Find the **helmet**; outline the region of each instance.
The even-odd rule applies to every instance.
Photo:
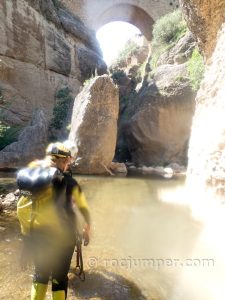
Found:
[[[46,150],[46,154],[49,155],[55,156],[58,157],[70,157],[71,155],[70,149],[68,149],[68,148],[64,146],[64,144],[60,142],[55,142],[57,143],[53,143],[49,144]]]
[[[63,142],[64,143],[58,142],[49,144],[49,145],[46,150],[46,154],[58,157],[74,157],[78,151],[76,146],[72,141],[68,140],[67,140]]]
[[[67,140],[63,142],[63,144],[68,150],[69,148],[70,154],[71,152],[71,157],[75,157],[78,152],[78,150],[76,144],[70,140]]]

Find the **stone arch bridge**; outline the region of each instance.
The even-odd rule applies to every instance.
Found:
[[[130,23],[137,27],[147,39],[147,40],[151,40],[152,32],[152,26],[158,18],[174,9],[179,7],[179,0],[63,0],[64,4],[76,15],[90,28],[96,31],[104,25],[110,22],[115,21],[122,21]]]

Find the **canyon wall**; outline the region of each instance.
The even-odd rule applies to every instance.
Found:
[[[202,188],[211,187],[218,194],[224,196],[225,192],[225,124],[224,120],[225,110],[225,104],[224,100],[225,90],[224,86],[225,72],[225,1],[212,1],[214,2],[196,0],[188,1],[182,0],[181,5],[186,19],[190,27],[197,39],[200,47],[207,61],[204,80],[202,82],[196,98],[196,109],[193,121],[188,158],[189,156],[188,178],[189,180],[197,178],[201,181]]]
[[[45,1],[36,1],[36,6],[31,6],[29,1],[20,1],[16,0],[10,1],[0,1],[0,74],[1,106],[4,106],[3,114],[5,123],[24,125],[30,120],[34,110],[41,109],[45,112],[47,119],[51,118],[53,108],[55,104],[55,93],[63,87],[68,86],[72,91],[74,96],[77,94],[82,83],[85,79],[91,76],[95,69],[101,69],[100,73],[106,72],[106,67],[104,63],[101,59],[101,54],[95,38],[89,39],[91,35],[86,27],[74,16],[61,8],[56,10],[51,0]],[[83,52],[88,58],[85,62],[79,59]],[[85,42],[91,40],[92,44]]]
[[[217,35],[219,28],[220,30],[221,25],[225,20],[225,0],[215,0],[211,1],[205,0],[181,0],[180,2],[185,18],[190,29],[195,36],[198,42],[200,48],[203,52],[206,57],[210,58],[217,42]]]
[[[58,96],[59,92],[69,91],[72,102],[78,93],[84,81],[97,73],[100,75],[105,73],[107,68],[102,58],[102,54],[94,32],[90,29],[76,16],[53,0],[11,0],[13,1],[3,0],[0,4],[0,122],[0,168],[8,168],[20,166],[35,158],[43,157],[50,134],[47,129],[51,123],[54,110],[58,104]],[[67,114],[68,123],[71,116],[73,102],[69,105],[61,106],[60,114]],[[40,111],[43,119],[37,118]],[[54,137],[59,139],[59,131]],[[41,126],[44,119],[45,127]],[[39,132],[42,127],[43,135]],[[28,130],[33,134],[27,134]]]

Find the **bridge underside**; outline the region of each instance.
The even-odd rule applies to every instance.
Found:
[[[140,8],[136,6],[123,4],[122,4],[111,7],[110,9],[109,9],[103,12],[98,18],[95,23],[95,28],[94,28],[96,31],[101,27],[106,24],[110,22],[117,21],[122,21],[127,22],[137,27],[142,33],[144,35],[146,39],[150,41],[152,37],[152,27],[154,22],[152,18],[145,11]]]

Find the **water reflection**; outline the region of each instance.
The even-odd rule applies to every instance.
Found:
[[[190,210],[187,207],[176,204],[177,199],[174,199],[174,203],[168,203],[163,201],[165,194],[173,192],[176,196],[176,191],[183,188],[184,183],[182,180],[172,181],[168,180],[150,179],[124,178],[104,179],[99,186],[95,178],[82,184],[90,201],[92,211],[94,226],[93,239],[92,244],[87,254],[86,261],[95,258],[101,258],[93,268],[103,267],[107,267],[107,269],[130,278],[140,287],[147,299],[168,299],[169,294],[174,287],[181,271],[180,266],[162,267],[140,264],[136,266],[129,267],[123,266],[119,263],[116,263],[116,259],[125,260],[130,258],[133,262],[154,259],[181,259],[189,258],[194,247],[200,230],[202,225],[192,219]]]

